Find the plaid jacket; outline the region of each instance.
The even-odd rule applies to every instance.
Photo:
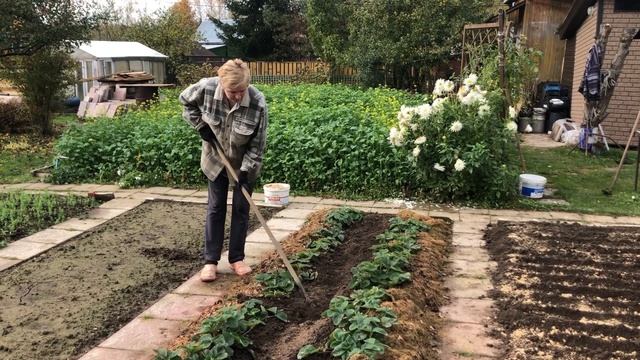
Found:
[[[263,94],[253,86],[249,86],[241,102],[230,108],[224,100],[224,93],[217,76],[213,78],[205,78],[187,88],[180,94],[179,99],[184,107],[183,118],[197,130],[205,126],[210,126],[236,172],[241,171],[247,171],[249,182],[255,182],[261,170],[263,154],[266,146],[266,133],[268,122],[268,116],[266,102]],[[214,181],[224,168],[223,163],[211,144],[202,141],[201,168],[209,180]]]

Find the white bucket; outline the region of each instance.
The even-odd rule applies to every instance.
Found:
[[[521,174],[519,177],[520,180],[519,191],[522,196],[532,198],[542,198],[544,193],[544,187],[547,181],[545,177],[537,175],[531,174]]]
[[[290,185],[282,183],[271,183],[263,186],[264,194],[264,198],[265,204],[272,205],[287,205],[289,201],[289,195]]]

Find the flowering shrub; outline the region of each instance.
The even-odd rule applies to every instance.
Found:
[[[420,185],[426,193],[440,201],[451,201],[468,200],[490,204],[497,204],[511,198],[516,192],[517,170],[515,163],[514,133],[516,125],[513,121],[513,109],[508,120],[503,120],[499,114],[504,101],[499,92],[483,90],[475,74],[470,74],[455,93],[455,84],[448,80],[438,80],[433,91],[434,101],[416,106],[402,106],[398,114],[398,124],[390,129],[389,140],[392,145],[410,151],[410,158],[417,170]]]

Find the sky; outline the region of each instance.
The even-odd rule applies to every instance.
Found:
[[[174,4],[178,0],[114,0],[114,2],[118,8],[125,8],[130,2],[136,11],[140,11],[144,12],[148,14],[161,9],[165,9],[169,7]]]

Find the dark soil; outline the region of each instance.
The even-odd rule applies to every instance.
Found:
[[[254,344],[255,358],[246,352],[236,355],[234,359],[288,360],[295,359],[298,351],[304,345],[310,343],[319,338],[327,338],[332,329],[331,322],[321,317],[322,312],[327,309],[330,301],[335,295],[347,295],[352,291],[347,287],[352,277],[351,268],[363,261],[370,259],[372,255],[371,247],[375,242],[375,237],[386,230],[390,216],[378,214],[367,214],[361,222],[353,225],[347,230],[344,242],[333,252],[320,257],[315,263],[315,267],[319,275],[317,279],[304,285],[311,301],[307,303],[300,292],[294,292],[291,297],[278,299],[262,299],[267,307],[275,306],[284,310],[290,322],[269,321],[266,325],[255,328],[250,336]],[[313,357],[318,360],[324,357]]]
[[[539,223],[501,223],[491,228],[486,234],[487,246],[492,257],[498,264],[494,277],[495,290],[494,297],[497,301],[498,309],[497,319],[503,328],[503,336],[507,345],[506,359],[640,359],[640,227],[598,227],[573,224]]]
[[[288,324],[273,320],[252,330],[250,337],[254,343],[252,356],[247,351],[237,352],[232,359],[293,360],[302,346],[311,343],[322,349],[334,327],[330,320],[323,318],[322,314],[328,307],[331,299],[338,295],[348,296],[351,292],[348,285],[352,277],[351,268],[373,256],[370,248],[375,242],[375,237],[388,228],[389,215],[366,214],[362,222],[353,225],[346,233],[344,243],[333,253],[327,254],[318,259],[315,265],[319,275],[318,279],[304,286],[312,300],[307,304],[300,292],[294,292],[290,298],[261,299],[267,307],[275,306],[284,310],[289,320]],[[451,222],[437,219],[422,217],[410,212],[398,214],[402,217],[416,217],[434,226],[431,232],[422,234],[419,240],[423,249],[415,256],[411,270],[413,280],[404,286],[387,290],[394,300],[382,304],[397,313],[398,321],[390,330],[385,342],[389,347],[381,359],[438,360],[438,331],[441,325],[439,308],[445,301],[445,290],[441,282],[445,275],[446,261],[450,246]],[[333,359],[328,351],[306,358],[310,360],[326,360]],[[252,296],[239,295],[237,300],[241,302]]]
[[[206,205],[158,201],[146,203],[78,237],[39,256],[0,273],[0,359],[64,359],[73,358],[87,351],[117,330],[146,308],[194,274],[201,266],[203,230]],[[258,221],[252,215],[249,228],[257,227]],[[263,216],[270,217],[273,209],[262,209]]]

